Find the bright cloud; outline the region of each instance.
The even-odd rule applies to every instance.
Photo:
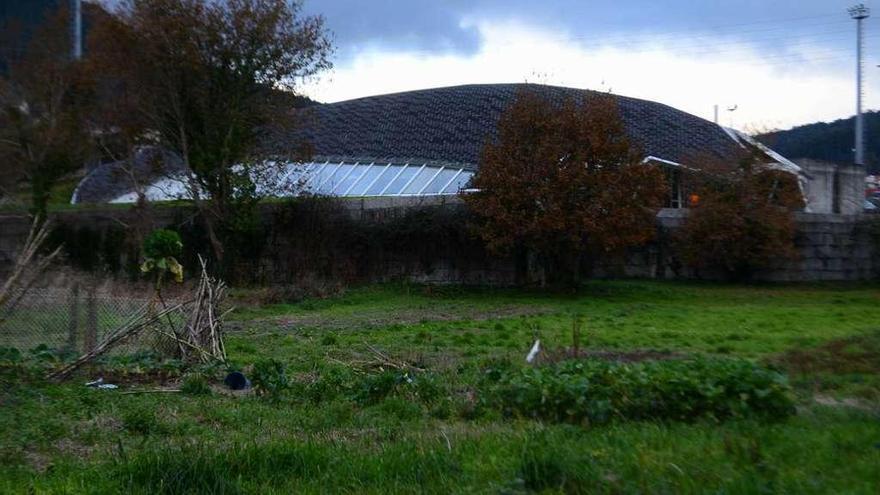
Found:
[[[429,52],[392,52],[368,49],[351,58],[351,62],[303,88],[306,94],[320,101],[331,102],[372,95],[427,88],[472,83],[533,82],[609,91],[618,94],[658,101],[708,119],[712,118],[714,104],[721,105],[721,123],[747,129],[785,128],[795,125],[850,116],[854,108],[853,55],[823,48],[806,40],[766,55],[748,43],[732,39],[707,39],[704,47],[692,45],[686,49],[647,37],[612,46],[594,42],[589,45],[576,43],[567,33],[553,32],[515,22],[474,22],[483,40],[480,50],[472,55],[439,55]],[[880,85],[873,75],[877,63],[869,60],[866,66],[868,78],[866,108],[880,108]],[[725,110],[734,105],[738,107],[734,113]]]

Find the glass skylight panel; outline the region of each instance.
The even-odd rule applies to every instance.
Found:
[[[383,167],[383,170],[376,181],[367,187],[368,187],[363,195],[368,196],[379,196],[385,189],[400,173],[404,169],[404,165],[392,165],[389,167]]]
[[[347,164],[343,163],[333,170],[332,174],[329,174],[326,169],[323,173],[326,178],[321,184],[316,192],[317,194],[330,195],[334,189],[352,170],[354,166],[353,164]]]
[[[406,195],[414,195],[419,193],[438,173],[441,169],[438,167],[425,167],[412,181],[410,184],[405,187],[401,194]]]
[[[349,191],[362,177],[367,170],[371,168],[371,164],[360,164],[355,166],[354,166],[350,173],[343,177],[332,192],[333,195],[344,196],[350,195]]]
[[[339,164],[325,162],[316,164],[316,166],[310,170],[303,184],[303,191],[311,193],[316,193],[319,186],[324,181],[338,168]]]
[[[460,192],[460,190],[466,188],[473,176],[473,172],[467,171],[463,171],[460,175],[453,180],[442,192],[444,194],[456,194]]]
[[[395,179],[393,179],[389,186],[381,195],[395,195],[399,193],[421,169],[421,166],[415,165],[407,165]]]
[[[387,168],[387,164],[381,163],[377,163],[368,168],[362,173],[360,177],[347,192],[345,196],[364,196],[367,189],[382,173]]]
[[[455,168],[444,168],[427,186],[421,193],[426,195],[433,194],[440,194],[446,185],[454,178],[458,175],[461,169]]]

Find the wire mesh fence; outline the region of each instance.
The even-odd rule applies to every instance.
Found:
[[[31,350],[42,346],[50,350],[78,354],[90,351],[108,334],[126,323],[141,309],[151,304],[160,309],[163,303],[135,294],[129,294],[116,287],[98,287],[92,284],[75,283],[63,288],[33,288],[29,290],[14,304],[0,309],[0,347],[10,347],[22,350]],[[149,349],[151,345],[150,335],[146,332],[119,347],[115,352],[130,352]],[[174,300],[166,300],[164,304],[173,304]]]

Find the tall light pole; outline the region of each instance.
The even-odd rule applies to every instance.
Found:
[[[847,10],[852,18],[857,21],[857,107],[855,133],[855,164],[859,166],[865,166],[864,155],[864,126],[862,109],[863,91],[863,70],[864,20],[870,16],[870,9],[863,4],[859,4]]]
[[[72,20],[71,24],[72,34],[72,51],[71,55],[74,60],[78,60],[82,57],[83,47],[83,42],[82,7],[81,0],[72,0],[71,5]]]

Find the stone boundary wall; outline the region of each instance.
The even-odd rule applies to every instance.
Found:
[[[797,213],[799,230],[796,242],[802,257],[779,269],[759,274],[756,279],[777,282],[828,281],[862,281],[876,279],[880,273],[880,259],[874,246],[873,224],[880,226],[880,215],[849,215]],[[409,280],[413,282],[491,285],[511,285],[516,279],[516,263],[512,257],[497,257],[487,253],[466,253],[454,246],[447,246],[443,249],[429,249],[430,257],[412,252],[388,251],[359,253],[362,265],[364,256],[369,258],[366,269],[362,269],[354,276],[363,281]],[[594,268],[594,276],[608,278],[626,277],[670,279],[718,278],[710,273],[695,273],[681,266],[670,245],[669,238],[685,219],[686,210],[664,209],[658,216],[658,238],[650,244],[634,250],[621,260]],[[397,218],[414,209],[426,207],[454,207],[462,204],[458,197],[346,199],[343,203],[352,220],[360,222],[382,222]],[[53,222],[71,227],[87,227],[101,233],[129,222],[132,210],[117,208],[100,208],[59,212],[52,215]],[[16,248],[28,234],[29,222],[24,214],[0,214],[0,274],[10,267]],[[259,262],[262,272],[269,274],[261,280],[270,283],[291,283],[283,276],[290,271],[290,253],[284,251],[285,242],[278,242],[269,247]],[[191,207],[155,207],[153,214],[153,228],[173,226],[181,217],[192,217],[195,212]],[[275,206],[268,204],[265,208],[269,214]],[[331,262],[347,262],[352,260],[334,260]]]
[[[800,259],[789,262],[780,268],[755,275],[756,280],[775,282],[846,281],[864,281],[880,277],[880,250],[875,249],[870,227],[874,222],[880,227],[880,215],[861,214],[855,215],[796,213],[798,228],[795,243],[800,252]],[[624,264],[623,273],[626,277],[672,279],[717,279],[720,275],[713,273],[696,273],[680,264],[667,240],[683,223],[687,214],[687,210],[665,209],[658,214],[660,233],[654,242],[629,254]],[[615,276],[612,269],[600,270],[601,276]]]

